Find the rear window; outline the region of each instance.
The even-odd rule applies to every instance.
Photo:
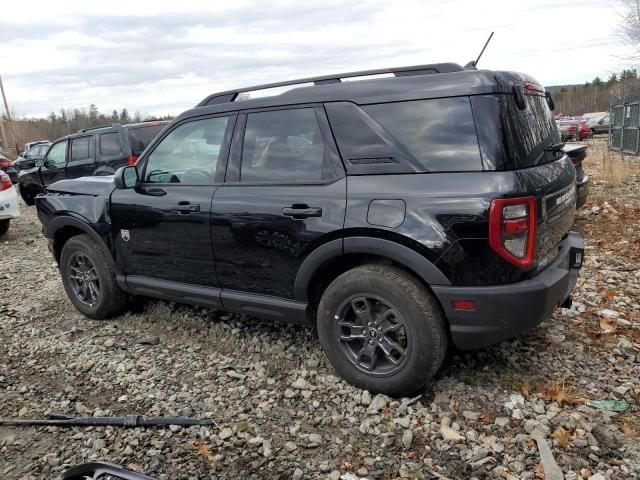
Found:
[[[545,148],[560,142],[560,138],[557,125],[549,108],[545,97],[538,95],[525,95],[527,106],[524,110],[520,110],[510,96],[506,96],[506,101],[502,101],[502,123],[506,134],[506,138],[509,149],[510,157],[515,161],[517,168],[524,168],[553,161],[560,157],[562,153],[545,152]]]
[[[139,157],[144,150],[165,126],[165,124],[155,124],[147,126],[135,128],[129,130],[131,142],[132,154]]]
[[[482,164],[469,97],[450,98],[389,103],[363,106],[363,110],[385,129],[402,146],[430,172],[458,171],[482,171]]]

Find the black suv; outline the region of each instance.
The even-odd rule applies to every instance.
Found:
[[[438,370],[450,344],[465,350],[492,344],[534,327],[560,305],[568,306],[582,261],[584,242],[572,229],[576,205],[575,168],[564,153],[551,112],[552,99],[531,77],[508,72],[465,69],[455,64],[438,64],[325,76],[214,94],[174,120],[152,143],[135,166],[122,168],[112,177],[57,182],[35,202],[70,301],[86,316],[102,320],[124,312],[130,295],[142,295],[317,326],[320,341],[333,367],[349,382],[371,391],[397,395],[417,391]],[[294,87],[284,93],[251,100],[248,92],[286,86]],[[348,77],[391,74],[390,78],[341,81]]]
[[[38,146],[33,148],[46,148],[46,152],[40,158],[34,157],[33,165],[25,165],[19,164],[20,170],[18,177],[21,196],[28,205],[33,205],[35,196],[44,192],[49,185],[63,179],[72,179],[87,176],[113,175],[118,168],[127,165],[133,165],[149,143],[169,122],[165,121],[153,121],[123,125],[118,124],[84,129],[76,133],[59,139],[45,147]]]

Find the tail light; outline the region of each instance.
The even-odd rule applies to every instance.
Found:
[[[128,158],[128,165],[131,166],[135,165],[139,157],[135,155],[130,155]]]
[[[10,177],[5,173],[0,171],[0,191],[3,191],[8,189],[12,187],[12,183]]]
[[[536,197],[519,197],[521,198],[493,199],[490,206],[489,223],[489,244],[497,253],[511,263],[521,268],[531,267],[534,259],[536,215]]]

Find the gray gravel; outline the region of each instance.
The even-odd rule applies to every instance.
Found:
[[[90,321],[76,312],[67,300],[33,209],[23,206],[23,215],[0,242],[0,277],[3,289],[0,305],[0,417],[40,417],[55,413],[86,415],[185,415],[214,418],[218,426],[181,428],[0,428],[0,478],[49,479],[67,467],[98,458],[118,463],[162,479],[243,478],[338,478],[347,473],[366,478],[488,478],[527,479],[542,478],[539,452],[531,434],[544,437],[566,478],[621,479],[640,477],[640,443],[629,428],[640,432],[638,403],[640,398],[640,279],[637,228],[621,228],[614,238],[589,237],[588,229],[629,221],[610,211],[621,203],[639,215],[637,194],[640,181],[636,171],[633,184],[611,191],[595,185],[594,196],[577,222],[587,235],[588,255],[573,309],[556,312],[553,318],[525,336],[484,350],[450,355],[431,387],[418,398],[395,400],[351,387],[335,375],[309,330],[211,310],[148,300],[135,311],[109,322]],[[597,410],[575,400],[577,396],[590,399],[626,399],[632,407],[622,414]],[[547,390],[562,379],[574,402],[558,404]],[[604,308],[612,311],[607,320],[617,332],[604,334],[599,322]],[[563,447],[551,436],[561,426],[569,433],[569,443]],[[619,241],[627,241],[627,248],[614,248]],[[607,196],[618,203],[605,206]]]

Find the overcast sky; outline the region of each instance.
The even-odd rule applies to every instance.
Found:
[[[150,114],[180,113],[215,91],[291,78],[371,68],[451,61],[463,64],[476,57],[489,32],[495,30],[495,35],[479,66],[527,72],[546,85],[580,83],[624,69],[624,48],[615,33],[619,20],[616,0],[492,0],[442,1],[360,0],[356,2],[297,0],[291,1],[201,0],[155,1],[48,1],[8,0],[0,8],[0,69],[12,110],[19,116],[44,116],[61,108],[87,107],[94,102],[103,113],[125,106],[130,110]]]

